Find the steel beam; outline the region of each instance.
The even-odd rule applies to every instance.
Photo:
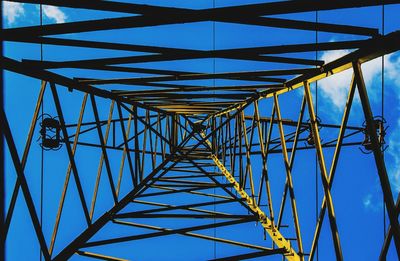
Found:
[[[67,168],[65,179],[59,204],[52,234],[49,249],[50,255],[52,255],[54,248],[55,243],[57,236],[62,213],[64,205],[69,182],[72,169],[72,165],[71,161],[70,161]],[[73,143],[72,148],[72,152],[74,156],[75,154],[78,143],[80,130],[83,117],[86,106],[88,94],[85,94],[83,99],[76,129],[76,134],[75,134]]]
[[[209,115],[209,118],[218,116],[239,109],[249,103],[264,98],[272,98],[275,93],[279,95],[302,87],[305,80],[310,84],[314,82],[328,77],[332,75],[343,71],[352,68],[353,64],[353,61],[357,61],[362,64],[384,55],[400,50],[400,46],[396,43],[400,42],[400,31],[395,31],[395,32],[375,38],[357,50],[322,66],[319,72],[311,74],[305,74],[288,81],[285,84],[286,88],[276,91],[265,91],[251,97],[242,102],[233,105],[212,115]]]
[[[91,225],[91,222],[82,186],[74,157],[74,154],[72,150],[71,145],[68,139],[64,139],[64,141],[68,154],[74,178],[77,188],[79,197],[84,214],[87,225]],[[65,122],[60,102],[55,83],[50,83],[50,87],[52,92],[54,102],[57,112],[59,119],[61,130],[64,137],[68,137],[68,133],[65,126]]]
[[[42,102],[46,87],[47,82],[42,82],[41,87],[38,98],[32,118],[24,150],[23,155],[21,159],[21,164],[24,171],[27,161],[34,133],[39,115]],[[19,192],[20,187],[20,183],[17,177],[14,187],[9,206],[7,213],[5,211],[6,216],[4,222],[4,237],[7,237],[8,232],[9,228],[13,215]]]
[[[370,138],[372,145],[373,149],[373,153],[378,174],[380,181],[386,207],[390,222],[391,227],[393,227],[394,243],[395,241],[397,255],[400,257],[400,229],[397,212],[395,206],[392,193],[391,187],[387,173],[385,162],[383,156],[377,135],[373,116],[364,80],[361,68],[360,60],[352,63],[354,69],[355,79],[361,102],[366,123],[366,129]]]
[[[28,184],[25,177],[24,173],[13,138],[11,130],[5,114],[4,110],[1,110],[0,115],[0,122],[2,126],[1,130],[1,135],[5,140],[8,146],[11,156],[20,184],[22,192],[23,193],[30,217],[32,221],[37,238],[39,242],[41,252],[43,255],[46,261],[52,260],[51,259],[46,242],[38,216],[35,207],[33,199],[30,192]]]
[[[208,240],[232,245],[237,246],[255,249],[267,251],[265,247],[250,244],[221,238],[213,237],[195,233],[189,232],[178,232],[178,234],[196,238]],[[175,230],[160,227],[141,224],[136,223],[117,220],[112,221],[118,224],[125,225],[142,228],[150,229],[159,231],[163,231],[171,233]],[[240,221],[240,223],[236,222],[234,223],[230,221],[224,222],[220,222],[215,224],[215,227],[210,226],[209,230],[210,229],[219,227],[228,226],[255,221],[251,219],[249,220],[245,220],[245,219]]]
[[[287,254],[285,256],[287,260],[301,260],[300,256],[296,252],[292,247],[289,241],[286,240],[277,229],[271,221],[265,214],[257,205],[255,201],[250,197],[244,189],[242,189],[240,185],[229,171],[225,167],[220,161],[216,155],[211,155],[212,159],[216,165],[224,175],[228,181],[232,184],[241,197],[246,201],[248,206],[253,212],[257,214],[260,222],[264,228],[268,233],[273,241],[276,243],[279,248],[284,248]],[[206,142],[211,146],[211,143],[206,139],[206,135],[202,134]]]
[[[307,30],[315,30],[311,22],[307,23],[303,21],[293,21],[287,22],[288,19],[262,20],[249,19],[249,16],[253,17],[284,13],[290,13],[358,7],[363,6],[371,6],[381,4],[371,0],[367,1],[338,1],[332,4],[317,4],[312,0],[299,3],[287,3],[277,2],[210,9],[197,10],[174,8],[148,6],[116,3],[118,5],[111,8],[104,3],[97,8],[116,10],[115,8],[121,9],[122,6],[126,7],[124,13],[128,10],[141,14],[146,11],[153,10],[151,14],[136,16],[67,23],[55,25],[45,25],[42,31],[36,26],[6,30],[6,35],[30,35],[34,36],[43,35],[75,33],[91,31],[130,28],[185,23],[189,23],[205,21],[217,21],[279,27]],[[342,33],[363,34],[371,35],[377,32],[371,29],[358,27],[358,28],[330,24],[326,26],[323,24],[318,28],[324,31],[330,31]],[[78,6],[90,9],[96,9],[96,4],[88,5],[88,4]],[[390,4],[397,3],[397,1],[387,0],[383,3]],[[60,2],[55,5],[66,5]]]
[[[280,120],[282,119],[278,96],[274,94],[274,105],[276,112],[278,123],[280,137],[282,150],[282,154],[284,162],[286,173],[286,178],[288,186],[291,201],[292,213],[295,228],[298,247],[299,256],[300,260],[304,260],[304,252],[302,243],[302,239],[300,230],[300,226],[296,202],[295,198],[294,187],[292,178],[292,174],[288,155],[287,150],[285,136],[283,126]]]
[[[308,107],[308,111],[310,116],[310,122],[313,139],[317,153],[318,160],[324,192],[327,203],[330,223],[330,226],[335,249],[336,257],[339,260],[343,260],[343,255],[340,242],[339,236],[334,209],[332,197],[330,191],[328,179],[328,175],[325,163],[318,126],[318,124],[314,108],[310,86],[308,82],[304,82],[305,95]]]
[[[353,101],[355,91],[356,87],[356,83],[354,79],[354,74],[353,74],[344,111],[342,118],[341,125],[339,132],[334,154],[332,161],[328,178],[328,185],[329,191],[332,187],[336,169],[344,139],[348,121]],[[312,246],[310,252],[309,260],[313,260],[318,242],[319,237],[322,227],[323,220],[325,216],[326,208],[327,201],[325,196],[324,196],[315,231]]]

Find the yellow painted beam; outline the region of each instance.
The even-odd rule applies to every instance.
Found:
[[[84,251],[77,251],[76,254],[83,256],[89,257],[97,259],[112,261],[129,261],[126,259],[118,258],[110,256],[100,254]]]
[[[245,200],[247,204],[253,212],[258,213],[259,221],[274,242],[278,247],[286,250],[285,258],[290,261],[300,261],[301,259],[297,253],[292,247],[290,241],[285,239],[283,236],[274,225],[270,219],[265,215],[264,211],[260,209],[256,202],[249,196],[245,190],[240,187],[240,185],[233,176],[225,167],[216,155],[212,154],[211,157],[214,162],[228,181],[232,184],[234,188],[239,194]],[[211,144],[209,140],[206,140],[206,142],[211,148]],[[200,133],[204,139],[206,137],[204,133]]]

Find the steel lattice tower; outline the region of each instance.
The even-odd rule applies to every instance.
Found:
[[[4,208],[3,238],[8,243],[17,208],[27,208],[25,222],[30,222],[44,260],[66,260],[72,257],[108,260],[126,260],[111,250],[148,240],[156,245],[178,237],[210,242],[240,250],[213,260],[242,260],[260,257],[293,260],[314,260],[324,223],[336,260],[342,260],[346,257],[337,220],[341,218],[335,211],[334,178],[343,148],[364,146],[371,154],[368,158],[373,163],[389,221],[389,225],[380,258],[384,261],[391,243],[400,258],[399,198],[394,200],[383,153],[384,120],[377,119],[372,110],[361,64],[400,50],[400,31],[379,34],[379,29],[350,25],[281,18],[276,16],[357,8],[379,7],[387,4],[387,9],[400,2],[390,0],[284,1],[201,9],[190,9],[108,1],[23,0],[11,2],[30,3],[121,14],[109,19],[92,19],[85,17],[82,21],[2,29],[2,41],[12,44],[33,44],[66,50],[77,48],[97,50],[95,58],[74,60],[39,60],[2,56],[2,70],[38,80],[42,85],[36,91],[34,111],[26,111],[19,121],[31,121],[27,136],[16,135],[16,125],[10,124],[11,116],[3,108],[0,115],[5,154],[10,155],[6,164],[14,169],[4,177],[14,175],[12,187],[6,189],[7,201]],[[204,50],[144,45],[98,40],[96,33],[179,24],[192,25],[200,22],[214,22],[299,31],[351,35],[353,40],[304,43],[295,39],[291,44]],[[353,73],[347,89],[347,99],[338,123],[328,124],[318,118],[314,83],[347,70]],[[252,62],[282,66],[263,70],[208,72],[198,72],[188,65],[185,70],[155,69],[158,62],[188,62],[202,59],[222,59]],[[36,192],[32,187],[31,167],[38,166],[41,150],[35,141],[40,133],[39,141],[44,149],[60,149],[55,152],[45,152],[50,161],[60,161],[59,166],[46,169],[47,197],[56,198],[58,203],[51,207],[44,202],[44,210],[54,219],[42,221]],[[295,186],[299,175],[309,176],[319,174],[320,190],[316,225],[314,220],[308,222],[307,228],[312,224],[311,238],[304,240],[304,229],[299,213],[298,195],[313,189],[313,185]],[[298,56],[299,54],[346,49],[347,54],[330,62]],[[358,125],[349,124],[354,97],[363,109]],[[108,58],[107,51],[116,51],[127,55]],[[250,236],[246,236],[237,226],[248,227]],[[215,79],[233,83],[227,85],[215,84]],[[51,186],[51,180],[56,180],[63,185]],[[141,75],[137,77],[112,77],[122,75]],[[156,249],[145,249],[151,257]],[[301,164],[295,159],[306,155]],[[49,137],[49,130],[58,135]],[[252,237],[257,238],[253,243],[248,242]],[[171,252],[166,257],[177,257]],[[295,169],[298,163],[303,169]],[[252,83],[244,85],[240,81]]]

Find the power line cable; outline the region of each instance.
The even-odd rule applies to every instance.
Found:
[[[40,181],[40,225],[43,231],[43,204],[44,184],[44,148],[45,147],[41,146],[41,160]],[[42,4],[40,4],[40,9],[39,13],[40,17],[40,26],[43,26],[43,13]],[[42,97],[41,106],[41,118],[43,121],[44,111],[44,96]],[[43,45],[44,44],[40,43],[40,60],[43,61]],[[40,261],[42,260],[42,250],[40,247]]]
[[[381,89],[381,112],[382,120],[384,120],[384,105],[385,99],[384,101],[385,81],[385,59],[384,55],[382,55],[381,66],[381,84],[382,82]],[[381,13],[381,22],[382,20],[381,28],[382,34],[384,37],[385,33],[385,6],[386,5],[382,4]],[[386,235],[386,210],[384,198],[383,196],[383,237],[385,241]],[[384,150],[382,154],[384,158]]]
[[[213,21],[212,28],[212,46],[214,52],[216,48],[215,33],[215,21]],[[213,61],[213,72],[215,76],[216,70],[216,59],[214,56]],[[215,92],[216,82],[214,77],[213,79],[213,83],[214,91],[213,89],[214,103],[215,101]],[[215,239],[216,237],[216,226],[215,228],[216,221],[215,216],[213,221],[214,223],[214,228],[213,235]],[[214,239],[214,259],[216,259],[216,242]],[[216,200],[214,196],[214,203],[213,208],[215,214],[216,211],[216,206],[215,202]],[[216,5],[216,0],[213,0],[213,9],[215,9]],[[216,171],[216,166],[214,166],[214,174]],[[214,186],[214,195],[216,191]]]
[[[317,153],[315,156],[315,208],[316,226],[318,222],[318,196],[319,192],[318,185],[318,162]],[[316,45],[315,58],[316,62],[318,59],[318,20],[318,12],[317,10],[315,13],[315,25],[316,23],[315,32],[315,41]],[[315,113],[318,120],[318,81],[316,81],[315,84],[315,97],[316,95],[315,102],[315,106],[316,108]],[[318,261],[319,259],[319,255],[318,242],[316,245],[316,260]],[[315,66],[318,67],[318,65]]]

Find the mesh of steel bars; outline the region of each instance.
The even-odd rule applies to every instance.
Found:
[[[215,260],[238,260],[262,257],[283,257],[289,260],[311,260],[315,258],[323,223],[326,227],[335,258],[342,261],[345,257],[331,191],[341,151],[347,146],[360,147],[366,135],[378,178],[390,225],[379,257],[384,260],[390,245],[400,254],[399,200],[394,201],[384,160],[378,122],[372,112],[360,64],[399,50],[400,32],[396,31],[381,36],[379,29],[345,24],[323,23],[275,17],[279,15],[385,5],[389,8],[400,1],[349,0],[345,1],[285,1],[202,9],[190,9],[104,1],[90,1],[42,0],[41,4],[78,9],[124,13],[121,17],[2,29],[2,40],[10,43],[41,44],[51,47],[97,49],[95,58],[71,60],[35,60],[2,56],[2,70],[41,80],[34,111],[22,120],[31,122],[23,148],[17,148],[17,141],[7,113],[2,108],[1,123],[5,146],[15,173],[14,182],[7,192],[3,232],[6,243],[11,232],[14,213],[25,204],[28,211],[24,222],[33,222],[32,230],[44,260],[63,260],[78,256],[106,260],[125,260],[123,248],[137,245],[146,240],[155,246],[172,239],[182,244],[198,241],[178,241],[177,237],[217,243],[220,248],[232,249],[221,256],[209,258]],[[303,43],[209,50],[144,45],[98,40],[78,36],[85,33],[180,24],[194,24],[199,22],[214,22],[273,28],[350,35],[353,40]],[[35,141],[44,117],[40,110],[45,104],[58,124],[60,151],[46,153],[52,160],[60,160],[59,166],[48,167],[60,184],[51,189],[51,196],[57,199],[45,231],[33,196],[29,178],[30,160],[39,154]],[[309,221],[310,236],[305,240],[296,196],[308,188],[296,186],[293,176],[298,175],[294,169],[297,157],[306,151],[308,159],[316,154],[322,193],[319,203],[318,220]],[[316,113],[315,96],[310,85],[345,70],[352,70],[346,102],[338,123],[332,124],[321,121]],[[281,69],[252,70],[248,71],[199,72],[191,69],[181,70],[150,68],[153,63],[198,60],[211,58],[262,63],[279,65]],[[297,54],[332,50],[350,50],[347,54],[331,62],[301,56]],[[348,124],[354,95],[359,95],[365,126]],[[102,53],[110,50],[129,52],[126,56],[110,57]],[[109,72],[140,77],[106,77]],[[207,81],[216,79],[222,82],[212,87]],[[72,217],[80,220],[78,225],[68,223]],[[310,164],[304,172],[314,172],[314,165]],[[331,150],[332,160],[326,160],[327,150]],[[21,0],[12,2],[34,3],[38,1]],[[85,78],[82,71],[91,71]],[[244,237],[245,230],[251,234]]]

